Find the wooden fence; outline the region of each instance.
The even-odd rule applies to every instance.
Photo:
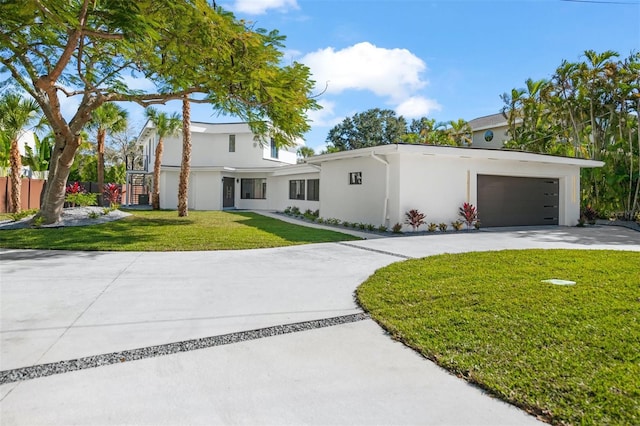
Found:
[[[40,209],[41,196],[46,180],[40,179],[22,178],[21,195],[21,207],[23,210],[32,209]],[[4,213],[11,212],[10,207],[11,185],[9,177],[0,177],[0,213]]]
[[[41,204],[41,199],[46,181],[42,179],[22,178],[21,197],[21,210],[35,209],[39,209]],[[0,177],[0,213],[11,213],[11,183],[9,177]],[[93,193],[100,193],[99,185],[95,182],[79,182],[84,188],[86,192]],[[121,192],[121,202],[125,201],[125,185],[119,185]],[[103,205],[108,206],[109,202],[104,198]]]

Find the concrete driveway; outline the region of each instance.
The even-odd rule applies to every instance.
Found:
[[[526,248],[563,248],[640,250],[640,233],[620,227],[567,228],[554,227],[390,238],[245,251],[147,253],[132,252],[124,253],[0,250],[0,399],[0,424],[385,424],[535,424],[536,419],[451,375],[388,337],[355,303],[353,293],[357,286],[378,268],[403,259],[443,253]]]

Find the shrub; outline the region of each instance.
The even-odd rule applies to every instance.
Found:
[[[462,228],[464,224],[465,223],[459,220],[455,220],[457,221],[451,222],[451,224],[455,231],[460,231]]]
[[[411,226],[414,232],[422,225],[426,223],[424,219],[427,218],[425,214],[416,209],[412,209],[405,213],[405,223]]]
[[[467,230],[471,228],[477,220],[478,213],[476,207],[469,203],[465,202],[459,209],[459,214],[463,219],[467,226]]]
[[[92,194],[86,193],[84,187],[77,182],[72,183],[65,188],[65,202],[69,203],[72,207],[79,206],[85,207],[86,206],[93,206],[97,204],[97,199],[96,194]]]
[[[292,215],[296,216],[300,214],[300,211],[298,207],[294,206],[292,207],[291,207],[290,211]]]
[[[342,222],[342,225],[345,227],[349,227],[351,226],[350,222],[346,221]]]
[[[38,212],[38,209],[30,209],[26,210],[22,210],[21,212],[11,213],[10,216],[13,221],[18,221],[24,218],[29,216],[34,215]]]
[[[392,231],[394,233],[402,233],[402,224],[398,223],[397,222],[394,226],[393,224]]]
[[[89,213],[88,216],[91,219],[96,219],[101,216],[100,213],[93,211]]]
[[[120,186],[116,184],[112,183],[104,184],[104,190],[103,194],[106,200],[108,200],[111,206],[119,206],[121,195]]]
[[[589,205],[587,205],[583,210],[582,215],[586,220],[588,223],[593,224],[595,223],[597,216],[597,212]]]
[[[367,224],[366,227],[368,231],[373,231],[377,228],[375,226],[371,224]]]
[[[326,222],[325,221],[323,218],[319,217],[315,219],[316,223],[322,224]]]
[[[72,205],[72,207],[79,206],[84,207],[89,206],[93,206],[97,205],[97,194],[91,193],[72,193],[65,196],[65,201]]]
[[[480,229],[481,225],[480,221],[476,221],[474,224],[474,228],[477,230]]]
[[[449,226],[445,223],[441,223],[439,224],[438,225],[438,229],[442,232],[443,232],[447,231],[448,227]]]
[[[378,231],[381,232],[387,232],[388,230],[388,229],[385,225],[381,225],[378,227]]]
[[[342,222],[338,219],[334,218],[329,218],[331,219],[327,219],[326,222],[327,223],[331,225],[340,225],[341,223]]]
[[[427,230],[430,232],[435,232],[438,226],[437,224],[432,222],[433,223],[429,223],[428,226]]]
[[[319,213],[319,209],[318,209],[312,212],[312,214],[313,216],[318,217],[319,217],[320,211]]]
[[[359,223],[355,222],[354,221],[351,225],[351,227],[355,229],[356,228],[360,225]]]
[[[284,214],[289,215],[291,214],[291,207],[289,206],[285,208],[283,212]]]

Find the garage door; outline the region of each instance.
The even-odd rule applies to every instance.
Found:
[[[484,227],[513,226],[548,225],[557,225],[559,214],[559,179],[533,178],[486,175],[478,175],[477,179],[478,191],[478,214],[480,223]]]

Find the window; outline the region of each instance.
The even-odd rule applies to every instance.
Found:
[[[350,172],[349,175],[349,184],[352,185],[358,185],[362,184],[362,172]]]
[[[289,194],[289,199],[298,200],[305,200],[305,180],[289,180],[290,187]]]
[[[270,142],[271,158],[278,158],[278,148],[276,145],[275,139],[273,138],[271,138]]]
[[[484,140],[488,142],[492,141],[492,140],[494,136],[493,131],[489,130],[487,130],[484,134]]]
[[[311,179],[307,180],[307,200],[314,201],[319,201],[319,184],[320,180],[318,179]]]
[[[241,179],[241,199],[266,199],[266,178],[256,178],[254,179]]]
[[[235,152],[236,145],[235,144],[235,135],[229,135],[229,152]]]

